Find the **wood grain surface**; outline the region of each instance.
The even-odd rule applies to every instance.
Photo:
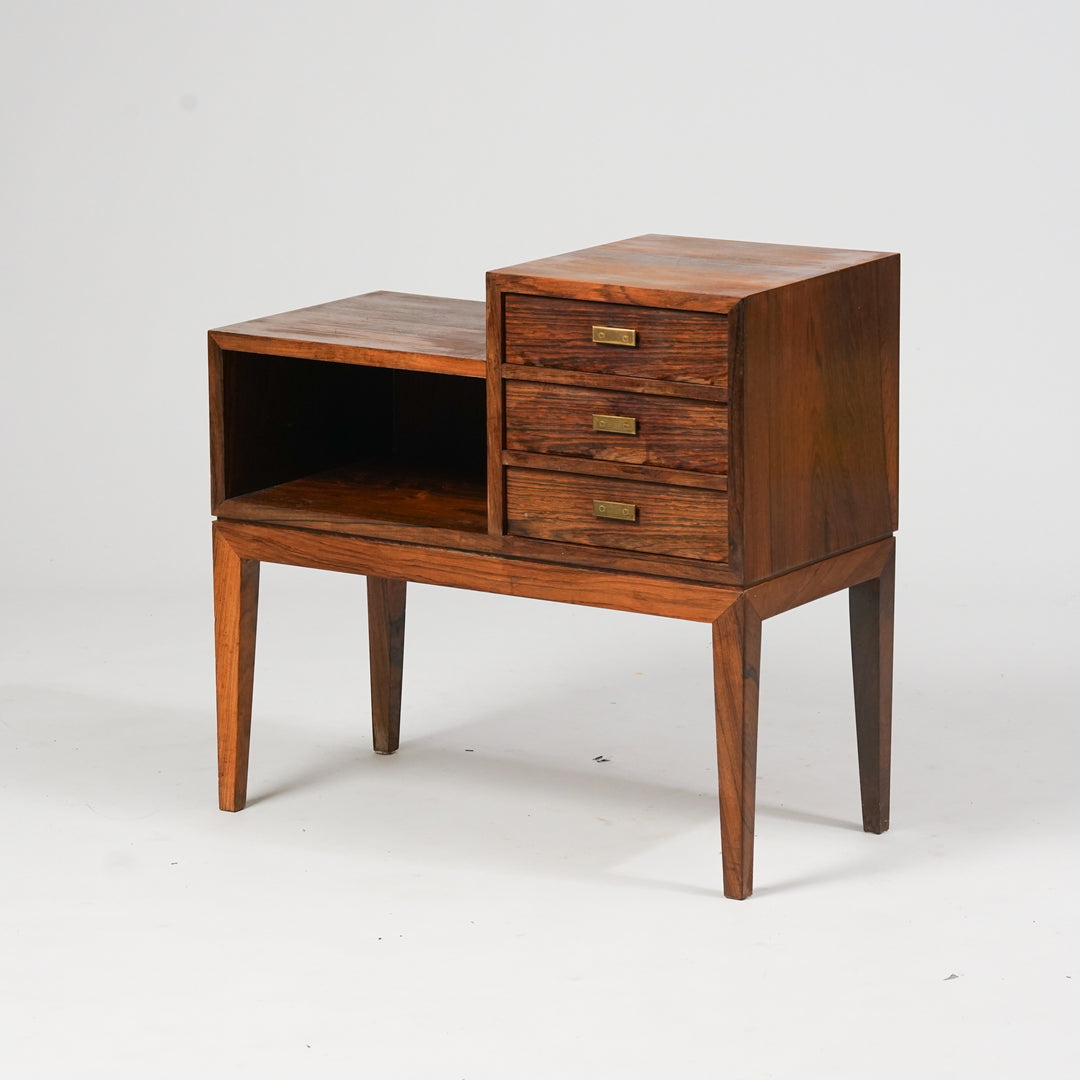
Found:
[[[897,476],[896,353],[898,337],[899,257],[891,256],[749,298],[741,307],[736,357],[741,370],[733,404],[732,443],[739,442],[739,471],[732,481],[744,555],[744,580],[748,583],[890,534],[894,527]]]
[[[376,753],[392,754],[399,746],[407,583],[403,580],[368,575],[367,580],[367,599],[373,744]]]
[[[703,473],[583,458],[562,457],[551,453],[535,453],[509,450],[502,453],[503,464],[528,468],[610,477],[723,491],[727,490],[727,475],[722,473]]]
[[[697,384],[724,388],[727,383],[727,322],[722,316],[621,305],[600,304],[508,293],[504,298],[504,358],[506,363]],[[595,324],[636,330],[638,343],[633,348],[592,342],[592,329]]]
[[[653,575],[568,566],[534,559],[471,552],[353,536],[342,536],[308,529],[218,520],[213,527],[242,558],[470,589],[479,591],[666,616],[711,623],[741,591],[734,587],[668,579]]]
[[[583,299],[727,313],[743,298],[882,257],[881,253],[650,234],[532,261],[488,272],[488,290],[576,297]]]
[[[714,682],[724,893],[728,898],[745,899],[752,893],[755,812],[761,620],[744,595],[728,607],[713,623]]]
[[[891,552],[878,578],[852,586],[849,591],[849,610],[858,753],[864,830],[871,833],[883,833],[889,828],[891,755],[895,554]]]
[[[889,537],[807,565],[749,587],[746,594],[761,619],[766,619],[846,588],[878,578],[895,551],[895,539]]]
[[[509,467],[507,471],[507,511],[509,532],[517,536],[711,561],[723,561],[726,555],[726,497],[719,492],[614,479]],[[594,500],[634,503],[637,508],[637,520],[623,521],[595,517]]]
[[[506,532],[505,509],[505,480],[501,457],[505,444],[504,386],[500,373],[503,362],[503,334],[504,324],[501,300],[494,303],[489,295],[486,305],[486,339],[487,343],[486,396],[487,500],[488,532],[492,537],[501,537]]]
[[[725,895],[742,899],[752,891],[761,621],[834,591],[848,588],[857,739],[864,829],[881,833],[889,824],[895,528],[898,522],[899,256],[880,253],[648,235],[490,272],[486,304],[376,292],[209,332],[212,487],[220,797],[222,809],[242,809],[246,794],[260,561],[367,575],[373,742],[377,752],[392,753],[399,744],[407,580],[712,623],[717,752]],[[635,347],[593,343],[593,325],[636,330]],[[635,417],[634,436],[594,431],[593,414]],[[596,517],[593,500],[635,504],[633,521]]]
[[[223,351],[211,346],[211,458],[214,481],[212,511],[216,513],[222,500],[320,472],[335,466],[381,454],[392,444],[394,429],[393,408],[394,372],[390,371],[297,358]]]
[[[506,446],[511,450],[602,460],[669,469],[723,474],[727,468],[727,410],[722,406],[655,396],[514,381],[506,384]],[[593,417],[598,414],[633,417],[636,429],[634,434],[594,430]]]
[[[618,392],[632,392],[685,398],[693,400],[727,402],[729,398],[728,386],[711,386],[693,383],[685,383],[572,370],[565,368],[547,368],[517,364],[501,364],[495,372],[504,379],[524,380],[585,387]]]
[[[369,366],[440,372],[476,378],[485,376],[485,307],[483,302],[379,291],[218,328],[209,332],[211,340],[222,349],[318,359]]]
[[[317,473],[226,500],[217,507],[219,517],[326,527],[332,530],[341,526],[386,523],[485,533],[487,521],[485,481],[484,476],[428,467],[355,463]]]
[[[259,561],[239,555],[216,525],[213,531],[213,554],[219,806],[224,811],[242,811],[246,802],[260,569]]]

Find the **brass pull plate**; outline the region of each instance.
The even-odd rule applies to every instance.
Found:
[[[637,509],[636,504],[611,501],[607,500],[593,500],[594,517],[625,521],[637,521]]]
[[[620,433],[637,435],[637,418],[624,416],[597,414],[592,415],[592,427],[594,431]]]
[[[635,347],[637,344],[636,329],[631,329],[601,326],[592,326],[592,339],[594,343]]]

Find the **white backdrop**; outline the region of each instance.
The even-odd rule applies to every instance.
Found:
[[[902,252],[902,574],[941,585],[1074,580],[1077,363],[1073,317],[1077,282],[1075,5],[1062,2],[771,3],[767,4],[215,2],[7,3],[0,44],[3,168],[3,392],[0,396],[0,472],[7,525],[0,534],[0,572],[13,584],[206,582],[208,513],[204,333],[208,327],[378,288],[481,298],[485,269],[648,231]]]
[[[773,1077],[880,1077],[1064,1075],[1077,1054],[1080,709],[1076,686],[1077,110],[1076,2],[734,3],[435,3],[5,0],[0,22],[0,1072],[19,1077],[364,1076],[426,1080]],[[707,626],[418,586],[411,590],[401,753],[381,759],[368,752],[362,580],[274,566],[264,569],[249,808],[238,815],[215,810],[205,330],[210,327],[379,288],[481,299],[486,269],[647,232],[902,252],[901,469],[893,827],[883,838],[860,832],[844,596],[768,620],[763,649],[755,894],[745,905],[722,901]]]

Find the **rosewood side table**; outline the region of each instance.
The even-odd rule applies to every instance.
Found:
[[[751,890],[761,620],[841,589],[848,589],[858,754],[864,829],[878,834],[888,829],[895,531],[897,527],[899,255],[649,235],[490,272],[485,303],[379,292],[213,330],[208,334],[220,806],[234,812],[245,805],[260,562],[274,562],[367,575],[374,750],[385,755],[398,749],[406,586],[411,581],[697,620],[712,624],[724,894],[745,899]]]

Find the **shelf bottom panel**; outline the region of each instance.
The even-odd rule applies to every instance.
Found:
[[[485,533],[487,528],[486,486],[485,477],[395,465],[357,464],[342,466],[223,501],[214,511],[218,516],[243,520],[339,524],[365,522],[393,523]]]

